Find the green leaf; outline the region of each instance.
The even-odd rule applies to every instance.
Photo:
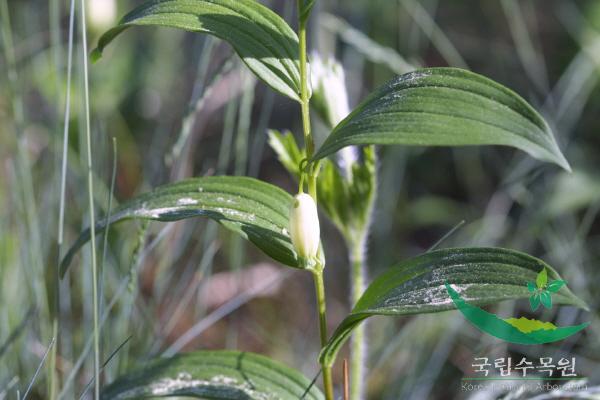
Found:
[[[539,308],[540,304],[540,294],[538,293],[536,293],[529,298],[530,304],[532,311],[536,311]]]
[[[302,398],[309,400],[322,400],[324,396],[315,385],[311,385],[311,381],[295,370],[261,355],[235,351],[198,351],[155,361],[141,369],[121,377],[102,391],[102,399],[111,399],[116,400],[181,396],[217,400],[231,400],[235,399],[258,400],[268,399],[295,400]]]
[[[529,292],[535,292],[537,288],[535,283],[533,282],[527,282],[527,287]]]
[[[247,239],[272,258],[284,264],[299,268],[300,264],[292,245],[287,231],[289,222],[289,210],[292,203],[292,196],[276,186],[248,177],[215,176],[189,179],[175,183],[161,186],[150,192],[141,195],[122,205],[111,214],[110,225],[126,219],[138,219],[162,221],[175,221],[200,216],[205,216],[210,218]],[[74,255],[90,238],[89,229],[82,232],[61,263],[61,277],[64,275]],[[101,218],[96,226],[96,234],[105,228],[105,218]]]
[[[550,292],[546,290],[545,290],[540,293],[540,300],[543,306],[549,309],[553,308],[552,307],[552,300]]]
[[[288,131],[282,133],[276,130],[268,130],[268,142],[271,148],[273,149],[282,165],[287,169],[294,178],[298,179],[300,171],[299,172],[300,163],[306,156],[304,151],[300,150],[292,133]]]
[[[542,269],[536,278],[536,284],[538,289],[544,288],[546,286],[548,279],[547,271],[544,269]]]
[[[142,4],[126,15],[117,26],[104,33],[92,55],[93,59],[99,59],[103,50],[115,37],[128,28],[134,26],[160,26],[177,28],[189,31],[211,34],[228,42],[253,72],[266,83],[279,92],[295,100],[300,100],[299,45],[297,35],[282,18],[268,8],[253,0],[153,0]]]
[[[509,89],[483,76],[464,70],[453,68],[428,68],[401,75],[377,90],[364,101],[344,120],[335,128],[312,159],[321,159],[346,146],[370,144],[390,145],[447,146],[487,145],[503,145],[518,148],[541,160],[553,162],[568,170],[569,165],[560,150],[547,123],[526,101]]]
[[[552,293],[558,292],[566,283],[565,281],[561,280],[554,280],[547,286],[547,290]]]
[[[364,239],[365,231],[369,224],[377,186],[376,169],[376,153],[373,146],[367,146],[361,149],[356,149],[357,153],[361,155],[362,161],[356,161],[342,174],[337,166],[332,162],[323,162],[323,169],[319,175],[318,190],[319,204],[345,237],[347,241],[353,241],[355,244]]]
[[[321,360],[328,365],[332,365],[340,348],[349,337],[353,329],[365,319],[374,315],[406,315],[444,311],[456,308],[453,302],[446,292],[445,283],[451,284],[462,297],[474,306],[481,306],[505,300],[529,298],[530,294],[525,283],[534,280],[541,269],[546,268],[552,279],[560,279],[557,272],[541,260],[523,253],[511,250],[496,248],[454,248],[434,251],[416,257],[391,268],[376,278],[369,286],[348,316],[342,321],[321,353]],[[587,308],[586,304],[566,289],[556,295],[558,303]]]

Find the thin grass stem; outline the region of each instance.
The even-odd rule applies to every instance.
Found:
[[[30,392],[41,370],[44,365],[50,351],[54,346],[56,339],[57,338],[53,337],[40,362],[27,388],[23,396],[23,400],[25,400]]]
[[[86,21],[85,0],[81,0],[82,47],[83,71],[84,104],[85,124],[85,133],[87,152],[87,177],[88,189],[89,211],[90,238],[91,248],[93,307],[93,326],[94,348],[94,399],[98,400],[100,396],[100,348],[99,315],[98,278],[95,237],[95,219],[93,185],[93,177],[91,145],[91,133],[90,114],[89,91],[88,54],[87,44]]]

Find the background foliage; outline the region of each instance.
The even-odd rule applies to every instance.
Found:
[[[371,276],[402,259],[425,251],[461,220],[467,221],[442,246],[501,246],[529,252],[553,264],[572,290],[598,310],[597,282],[600,257],[600,141],[598,116],[600,112],[600,5],[595,1],[509,1],[319,0],[314,5],[309,45],[325,54],[334,54],[344,64],[352,106],[377,86],[415,66],[454,66],[472,69],[517,91],[546,116],[574,172],[570,174],[505,148],[432,149],[389,147],[379,149],[379,190],[368,251]],[[142,191],[186,177],[221,174],[250,175],[294,191],[296,186],[266,144],[268,127],[301,133],[298,105],[256,81],[226,43],[204,36],[175,31],[131,28],[90,69],[96,207],[99,218],[108,211],[113,160],[112,137],[117,138],[117,168],[113,207]],[[311,378],[317,371],[318,342],[310,276],[266,262],[261,253],[216,224],[201,218],[173,224],[123,224],[111,229],[103,262],[104,325],[102,339],[105,358],[119,348],[103,372],[106,382],[153,357],[193,349],[237,348],[264,354],[297,368]],[[10,90],[5,52],[0,59],[0,396],[13,398],[17,388],[24,392],[50,342],[48,304],[53,298],[51,267],[58,265],[56,244],[68,17],[67,2],[8,1],[17,67],[16,89]],[[502,344],[465,325],[457,312],[393,319],[373,318],[370,324],[369,399],[467,397],[460,389],[460,377],[471,372],[473,357],[577,356],[578,372],[597,385],[600,380],[597,314],[566,307],[546,311],[545,318],[566,326],[582,319],[593,321],[584,334],[556,345],[531,347]],[[92,302],[89,268],[73,268],[60,286],[63,329],[58,339],[65,398],[78,397],[91,377],[91,336]],[[76,40],[69,155],[65,240],[70,245],[87,221],[86,178],[79,36]],[[332,226],[324,224],[323,239],[328,250],[327,286],[331,329],[348,313],[348,265],[342,239]],[[137,1],[119,1],[115,15],[103,14],[90,3],[90,45]],[[527,300],[500,304],[495,311],[503,315],[528,315]],[[290,1],[271,1],[266,3],[293,24],[293,7]],[[32,394],[44,398],[46,377],[41,373]],[[318,143],[324,141],[325,124],[315,126]],[[77,264],[89,267],[88,252],[81,252]],[[22,104],[23,118],[12,112]]]

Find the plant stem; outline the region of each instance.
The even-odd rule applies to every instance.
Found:
[[[300,88],[301,106],[303,129],[307,158],[311,158],[314,152],[314,142],[311,131],[310,117],[308,88],[307,65],[306,25],[306,21],[300,21],[299,25],[300,69],[301,86]]]
[[[49,3],[49,24],[51,35],[51,43],[54,65],[54,82],[57,95],[58,104],[60,104],[61,97],[60,74],[60,54],[61,50],[60,31],[60,4],[58,0],[51,0]],[[52,275],[50,284],[53,288],[52,299],[50,304],[52,325],[52,337],[57,338],[59,327],[59,316],[58,318],[60,299],[59,301],[60,286],[58,266]],[[55,400],[57,393],[57,389],[58,371],[56,367],[58,342],[50,350],[48,365],[48,399]],[[58,131],[61,128],[57,118],[55,129]],[[57,254],[60,261],[60,244],[59,244]],[[63,198],[61,191],[61,199]],[[65,157],[63,152],[63,158]]]
[[[89,100],[88,52],[87,46],[86,23],[85,0],[81,0],[82,41],[83,61],[84,87],[84,104],[86,136],[88,180],[89,214],[92,272],[93,298],[93,319],[94,353],[94,399],[98,400],[100,396],[100,364],[99,321],[98,274],[96,256],[95,233],[94,201],[93,188],[93,173],[92,164],[91,141],[90,111]]]
[[[311,158],[314,153],[314,142],[311,131],[310,118],[310,106],[309,101],[307,57],[306,28],[307,20],[301,17],[303,0],[298,0],[299,31],[298,34],[299,38],[300,84],[300,90],[302,121],[307,160]],[[323,271],[324,265],[320,263],[312,270],[315,284],[319,320],[320,340],[322,349],[327,343],[328,338],[327,329],[325,289],[323,279]],[[334,400],[334,395],[331,368],[332,367],[322,364],[323,383],[325,390],[326,400]],[[316,183],[318,166],[309,164],[309,170],[307,175],[308,191],[312,198],[317,202],[317,187]]]
[[[71,0],[70,5],[69,20],[68,43],[67,68],[67,78],[65,94],[65,103],[63,129],[63,136],[62,157],[60,179],[60,193],[57,242],[57,260],[55,290],[56,290],[54,303],[53,328],[53,336],[58,340],[60,303],[60,283],[58,273],[62,247],[64,236],[64,217],[66,190],[66,178],[68,151],[68,139],[70,115],[70,97],[72,73],[73,43],[75,12],[75,0]],[[56,399],[58,391],[57,353],[59,345],[58,341],[52,349],[50,361],[50,367],[52,368],[50,388],[50,400]]]
[[[314,140],[311,132],[310,113],[310,100],[308,86],[307,48],[306,39],[306,21],[301,19],[299,22],[299,45],[300,53],[299,57],[300,61],[300,75],[301,85],[300,89],[301,107],[303,131],[307,159],[310,159],[314,153]],[[316,175],[314,166],[309,165],[307,180],[309,194],[317,202]],[[301,7],[302,1],[298,0],[298,12],[301,13]]]
[[[317,306],[319,317],[320,340],[322,349],[327,344],[328,338],[327,330],[326,307],[325,291],[323,279],[323,268],[319,266],[319,268],[315,269],[313,273],[317,302]],[[332,379],[331,367],[324,364],[322,364],[323,383],[325,390],[325,395],[327,400],[334,400],[333,382]]]
[[[369,146],[363,150],[365,166],[370,172],[370,184],[371,188],[364,200],[364,207],[359,229],[350,230],[344,233],[348,250],[351,270],[351,305],[355,306],[366,290],[368,272],[366,264],[367,245],[377,189],[377,174],[376,163],[377,158],[373,147]],[[351,338],[350,349],[350,400],[356,400],[364,399],[367,351],[366,324],[361,324],[355,330]]]
[[[363,398],[364,391],[364,387],[363,383],[364,379],[365,361],[367,351],[365,337],[365,324],[360,324],[353,332],[350,345],[351,350],[350,359],[350,400],[359,400]],[[356,304],[363,293],[365,289],[366,281],[366,271],[364,263],[365,245],[365,240],[359,240],[349,243],[349,255],[351,266],[351,304]]]

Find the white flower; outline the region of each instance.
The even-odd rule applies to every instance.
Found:
[[[292,243],[298,255],[305,260],[315,259],[319,248],[320,240],[320,228],[318,214],[316,205],[313,199],[310,195],[304,193],[300,193],[295,196],[294,201],[290,210],[290,227],[289,231]]]
[[[350,113],[348,97],[345,80],[345,73],[342,65],[336,60],[332,58],[324,60],[316,53],[311,56],[311,79],[313,87],[313,93],[312,102],[316,111],[320,114],[324,121],[332,128],[338,125]],[[340,150],[337,158],[339,166],[346,178],[352,180],[352,166],[359,160],[358,149],[354,146],[349,146]]]
[[[324,60],[317,54],[313,54],[311,58],[311,80],[313,91],[313,95],[312,100],[317,110],[321,115],[327,124],[332,128],[344,119],[350,113],[348,98],[345,81],[345,75],[344,70],[341,64],[332,58]]]
[[[99,30],[103,30],[110,27],[115,23],[117,15],[117,7],[116,0],[88,0],[87,3],[88,7],[87,11],[88,19],[92,28]]]

